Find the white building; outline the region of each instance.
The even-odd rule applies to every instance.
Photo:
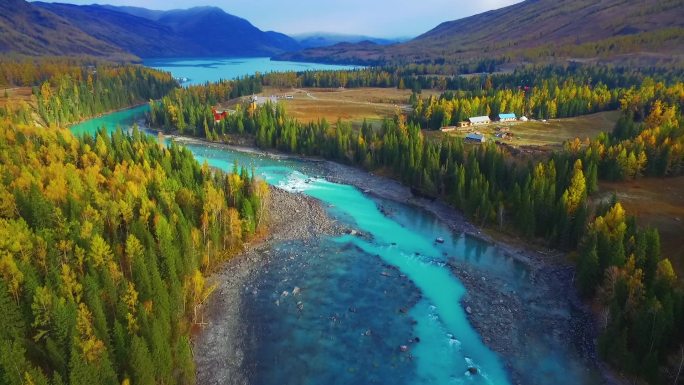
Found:
[[[489,117],[487,116],[480,116],[476,117],[473,117],[469,118],[469,121],[471,125],[482,125],[491,123],[491,121]]]

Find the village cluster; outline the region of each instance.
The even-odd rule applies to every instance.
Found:
[[[486,138],[484,134],[475,130],[476,127],[488,125],[492,123],[492,121],[489,116],[475,116],[477,117],[472,117],[465,121],[460,122],[458,126],[450,126],[442,127],[439,131],[446,132],[468,132],[464,139],[468,142],[477,143],[482,143],[486,142]],[[500,123],[507,123],[519,121],[523,122],[527,122],[529,119],[522,115],[519,119],[514,113],[502,113],[497,115],[496,121]],[[502,139],[509,140],[513,139],[513,135],[510,131],[509,127],[498,127],[495,137]]]

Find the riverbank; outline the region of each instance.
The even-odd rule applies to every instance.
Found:
[[[456,232],[480,239],[494,246],[502,257],[510,258],[524,265],[528,273],[520,287],[515,287],[490,269],[482,269],[451,256],[448,264],[453,274],[457,276],[467,289],[467,293],[462,300],[462,305],[466,310],[469,321],[482,337],[485,344],[500,355],[504,361],[514,384],[531,384],[526,377],[527,372],[543,370],[543,361],[552,358],[535,355],[530,342],[568,347],[569,352],[575,351],[580,361],[584,361],[587,367],[595,367],[600,373],[600,378],[590,378],[594,383],[613,384],[624,384],[597,355],[596,342],[598,335],[596,321],[588,306],[580,299],[574,284],[575,269],[560,252],[514,241],[506,237],[496,238],[471,223],[458,211],[441,200],[431,200],[414,196],[409,188],[395,180],[329,161],[324,163],[328,171],[328,179],[334,182],[353,185],[368,194],[422,208],[434,215]],[[578,371],[587,370],[579,367],[574,369]]]
[[[221,271],[210,277],[210,282],[218,287],[204,308],[204,319],[207,324],[198,334],[194,340],[194,352],[198,385],[213,385],[248,384],[249,372],[245,370],[244,360],[247,341],[246,329],[242,323],[241,310],[241,302],[242,294],[249,289],[246,284],[254,275],[268,268],[271,256],[271,246],[277,243],[295,240],[312,241],[316,238],[331,235],[342,234],[345,229],[335,221],[330,218],[319,201],[301,194],[291,193],[271,186],[269,229],[269,235],[258,242],[246,246],[245,252],[227,262]]]
[[[574,269],[565,258],[563,254],[504,237],[492,236],[468,221],[456,210],[439,200],[430,200],[413,196],[409,188],[392,179],[333,162],[250,149],[180,137],[180,142],[199,143],[281,159],[299,159],[315,163],[328,181],[352,185],[370,195],[419,207],[435,215],[455,232],[478,238],[494,246],[496,254],[504,260],[511,259],[524,266],[525,275],[517,285],[510,285],[510,276],[504,277],[487,268],[479,268],[452,255],[448,263],[451,272],[467,287],[467,293],[461,303],[471,324],[478,332],[487,346],[500,355],[509,371],[512,382],[516,384],[534,384],[529,379],[529,373],[536,372],[534,377],[539,378],[538,372],[544,372],[544,365],[558,365],[559,360],[545,354],[553,347],[563,350],[583,364],[570,368],[576,373],[585,373],[588,377],[587,383],[598,384],[619,384],[620,382],[597,357],[596,346],[597,331],[594,318],[587,306],[580,299],[573,284]]]
[[[595,318],[588,306],[581,300],[574,285],[575,269],[567,260],[563,253],[504,237],[496,238],[471,223],[458,211],[441,200],[430,200],[414,196],[409,188],[392,179],[333,162],[325,162],[329,180],[355,186],[368,194],[395,201],[417,206],[433,214],[456,232],[480,239],[494,246],[502,257],[510,258],[524,265],[529,272],[521,287],[514,287],[490,269],[483,269],[451,257],[449,263],[450,269],[468,289],[462,301],[469,320],[488,346],[503,358],[514,384],[530,384],[525,375],[527,371],[543,370],[543,361],[551,357],[535,356],[530,342],[568,347],[569,352],[575,351],[580,361],[584,361],[586,368],[574,368],[580,371],[592,366],[600,372],[600,378],[590,378],[591,382],[616,385],[625,383],[607,365],[598,358],[597,347],[598,330]]]

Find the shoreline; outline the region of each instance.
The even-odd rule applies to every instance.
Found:
[[[515,372],[511,364],[516,356],[524,358],[525,350],[508,335],[516,331],[526,333],[513,325],[529,314],[529,322],[538,321],[528,326],[529,332],[544,329],[552,330],[553,337],[560,337],[558,343],[567,346],[575,346],[581,358],[594,367],[600,375],[602,384],[618,385],[626,383],[604,362],[598,358],[597,345],[597,320],[588,305],[581,300],[574,284],[575,268],[565,259],[563,254],[556,250],[540,250],[538,245],[525,246],[507,239],[498,239],[486,233],[468,220],[457,210],[439,199],[433,201],[413,195],[410,188],[393,179],[356,168],[325,160],[326,171],[335,176],[326,178],[333,182],[353,185],[367,194],[417,207],[426,210],[448,225],[451,230],[480,240],[492,246],[504,257],[510,258],[526,266],[530,272],[530,283],[535,293],[524,293],[506,290],[506,283],[493,272],[451,259],[448,263],[451,271],[468,290],[461,301],[461,306],[465,309],[468,320],[482,338],[485,344],[502,358],[514,384],[526,384],[524,373]],[[568,317],[548,312],[568,307],[573,314]],[[540,290],[544,295],[537,295],[531,304],[525,294],[537,294]],[[552,308],[537,308],[541,304]]]
[[[271,247],[277,243],[298,240],[312,240],[327,236],[341,235],[345,228],[336,221],[329,217],[322,203],[315,199],[298,193],[291,193],[273,186],[269,186],[271,194],[269,208],[270,213],[268,235],[264,238],[250,244],[246,244],[243,252],[230,259],[216,272],[208,278],[210,284],[216,284],[216,290],[203,309],[205,326],[195,336],[192,341],[196,367],[197,383],[204,385],[248,384],[249,369],[245,367],[245,351],[250,348],[246,330],[242,325],[241,305],[243,292],[250,289],[245,285],[254,275],[267,268],[270,262]]]
[[[141,103],[134,104],[130,106],[120,108],[104,112],[88,117],[83,118],[78,121],[65,124],[69,128],[81,124],[87,121],[103,117],[104,116],[116,113],[134,109],[142,106],[148,104],[148,102],[139,102]]]

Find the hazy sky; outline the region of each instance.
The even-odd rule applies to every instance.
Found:
[[[245,18],[261,29],[272,30],[289,34],[297,34],[309,32],[329,32],[349,34],[363,34],[378,37],[401,37],[416,36],[433,28],[443,21],[453,20],[516,3],[520,0],[354,0],[59,0],[59,2],[79,4],[90,4],[94,3],[137,6],[152,9],[164,9],[185,8],[202,5],[211,5],[223,8],[226,12]]]

